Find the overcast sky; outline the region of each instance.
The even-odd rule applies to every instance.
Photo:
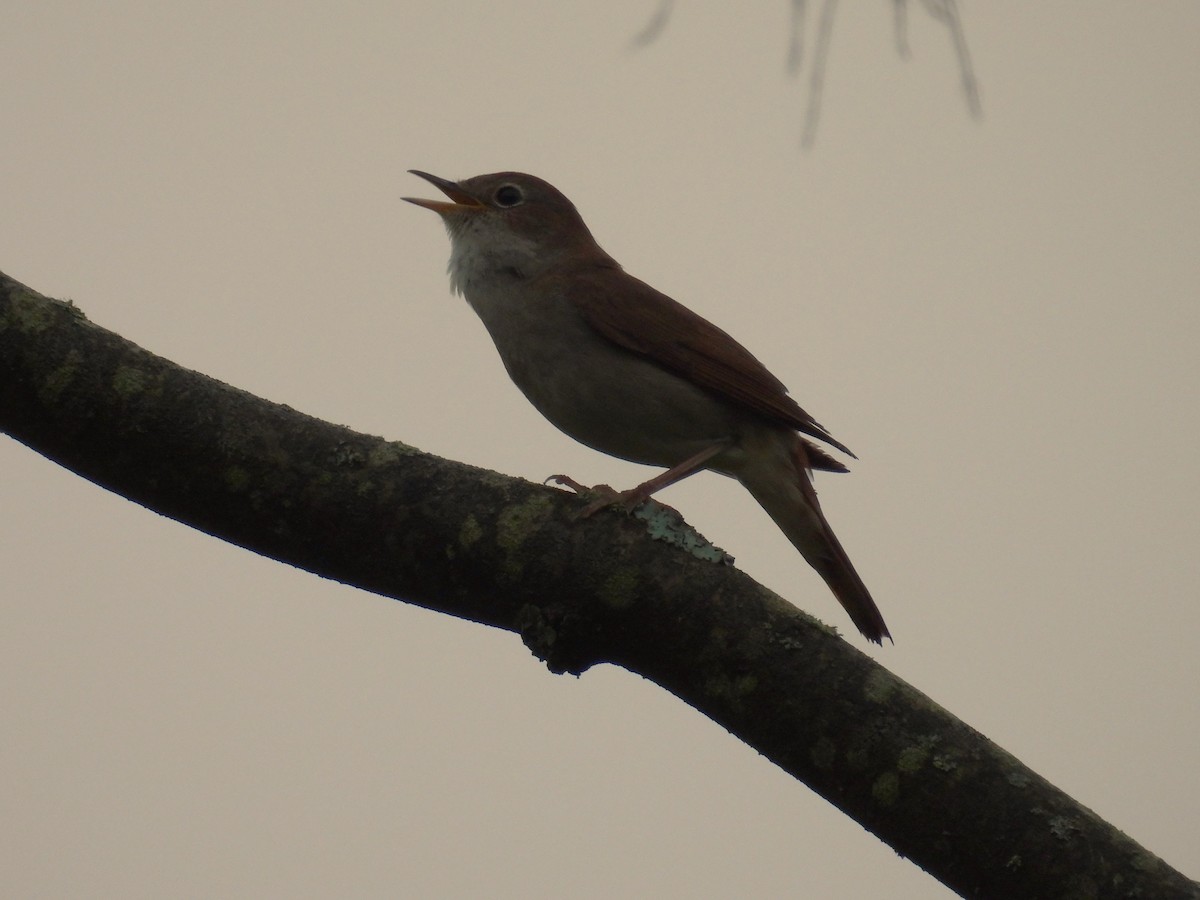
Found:
[[[602,245],[631,271],[728,329],[788,384],[797,400],[861,457],[851,475],[818,478],[824,508],[890,624],[896,646],[868,647],[814,573],[736,483],[701,474],[663,496],[753,576],[815,615],[1171,864],[1200,878],[1199,432],[1200,6],[1194,2],[963,2],[963,18],[986,115],[970,118],[948,32],[913,3],[907,61],[896,54],[890,4],[841,3],[833,31],[819,132],[810,152],[799,150],[808,73],[787,77],[789,4],[681,4],[656,44],[630,50],[656,3],[62,3],[10,4],[0,36],[0,269],[46,294],[73,299],[92,320],[176,362],[319,417],[513,475],[633,485],[649,471],[579,447],[545,423],[508,381],[483,328],[444,277],[449,244],[435,216],[398,198],[432,191],[408,167],[455,178],[514,168],[547,178],[574,200]],[[226,545],[107,493],[4,437],[0,442],[0,772],[0,877],[12,897],[949,897],[948,891],[741,743],[655,686],[611,666],[575,678],[551,676],[513,636],[343,587]]]

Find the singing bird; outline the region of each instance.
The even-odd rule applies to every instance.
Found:
[[[482,319],[511,378],[529,400],[556,427],[587,446],[616,457],[667,469],[662,474],[618,497],[630,507],[665,486],[705,468],[739,480],[827,584],[865,637],[876,643],[892,638],[874,601],[823,514],[811,481],[811,470],[846,472],[847,468],[806,437],[855,456],[791,398],[783,384],[731,336],[676,301],[629,274],[598,245],[572,202],[548,182],[516,171],[482,175],[457,182],[411,169],[446,195],[448,201],[403,198],[439,214],[451,240],[450,282]]]

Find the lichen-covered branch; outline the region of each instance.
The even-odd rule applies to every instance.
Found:
[[[553,671],[581,672],[600,662],[614,663],[649,678],[722,725],[964,897],[1198,897],[1198,887],[824,627],[708,552],[670,539],[681,527],[661,508],[651,513],[652,524],[613,512],[578,521],[579,499],[568,493],[483,471],[317,420],[172,364],[87,321],[77,307],[46,298],[0,274],[0,430],[67,468],[150,509],[267,556],[370,591],[519,633]]]

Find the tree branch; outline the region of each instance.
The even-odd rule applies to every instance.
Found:
[[[614,513],[576,521],[574,495],[473,468],[311,418],[172,364],[91,323],[72,304],[50,300],[0,274],[0,429],[76,473],[164,515],[264,555],[367,590],[515,632],[555,671],[580,673],[598,662],[614,663],[650,679],[726,728],[964,897],[1199,897],[1200,888],[851,646],[830,630],[731,567],[647,536],[680,536],[663,507],[650,511],[648,523]]]

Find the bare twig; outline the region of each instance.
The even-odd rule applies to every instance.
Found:
[[[950,32],[958,60],[962,87],[967,104],[972,117],[978,119],[982,118],[982,108],[978,84],[973,68],[958,6],[956,0],[922,0],[923,4],[933,20],[944,23]],[[903,6],[906,0],[898,0],[898,5]]]
[[[803,64],[807,0],[792,0],[791,7],[791,17],[789,31],[789,43],[786,67],[789,74],[794,75],[798,73]]]
[[[639,33],[635,35],[631,41],[631,46],[635,48],[647,46],[657,40],[666,28],[673,10],[673,0],[661,0],[660,4],[647,23]]]
[[[893,0],[894,16],[894,31],[897,52],[901,59],[908,60],[911,55],[911,49],[908,42],[908,31],[907,0]]]
[[[804,116],[801,146],[806,149],[810,148],[815,141],[816,131],[820,116],[829,47],[831,43],[833,24],[836,13],[837,0],[825,0],[821,10],[812,71],[810,72],[808,101]]]

